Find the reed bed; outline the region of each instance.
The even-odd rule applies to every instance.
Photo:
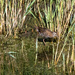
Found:
[[[23,27],[27,14],[31,13],[33,15],[31,11],[32,8],[31,7],[35,1],[36,0],[33,0],[31,3],[31,0],[29,1],[23,1],[25,0],[21,1],[23,0],[17,2],[17,0],[12,0],[14,1],[10,0],[11,1],[5,0],[6,1],[2,0],[1,1],[1,33],[6,34],[6,36],[11,35],[13,34],[15,37],[18,31],[18,29],[21,29]]]
[[[63,68],[64,73],[66,71],[66,67],[69,65],[72,67],[69,67],[69,72],[71,73],[73,69],[75,72],[75,1],[73,0],[44,0],[45,1],[41,0],[19,0],[21,1],[13,0],[9,0],[11,1],[5,0],[1,0],[0,3],[1,7],[0,8],[1,12],[0,10],[0,34],[4,34],[6,37],[12,35],[15,37],[16,37],[19,32],[23,27],[27,25],[27,29],[28,27],[28,26],[25,22],[29,14],[31,18],[31,14],[33,19],[34,17],[34,22],[31,23],[35,24],[33,26],[33,30],[35,26],[39,26],[50,29],[52,31],[58,32],[57,33],[59,37],[56,44],[52,44],[53,48],[52,49],[53,53],[52,58],[52,62],[49,62],[48,60],[48,67],[49,69],[53,67],[54,65],[55,67],[58,66],[59,68],[60,64]],[[38,46],[39,48],[38,41],[38,36],[36,36],[36,51],[35,60],[35,64],[37,64],[38,52]],[[23,53],[23,48],[24,44],[22,40],[22,52],[20,53]],[[47,53],[45,53],[46,57],[46,59],[49,59]],[[43,1],[43,7],[41,7],[42,5],[41,1],[42,3]],[[50,67],[50,64],[52,64],[52,67]],[[39,22],[39,25],[37,25],[38,23],[36,22]],[[66,46],[68,46],[68,47],[66,50]],[[62,61],[61,63],[59,62]],[[32,25],[31,26],[32,28]],[[27,55],[26,56],[27,58]]]
[[[50,0],[48,5],[47,6],[46,0],[44,0],[44,6],[45,4],[43,11],[43,15],[42,13],[39,5],[38,3],[38,8],[39,18],[41,25],[40,23],[41,26],[49,29],[53,31],[57,31],[57,32],[59,36],[58,43],[57,44],[57,48],[56,48],[54,53],[54,45],[53,48],[53,58],[55,55],[55,62],[54,60],[55,65],[59,63],[57,62],[60,61],[60,58],[64,59],[62,60],[63,62],[62,61],[63,65],[63,71],[65,71],[65,67],[67,63],[68,64],[72,62],[73,62],[72,65],[74,65],[74,54],[75,46],[74,41],[75,43],[74,39],[75,35],[74,36],[75,32],[74,30],[75,26],[75,25],[74,21],[75,23],[74,19],[75,17],[73,17],[74,15],[75,5],[75,1],[74,0],[72,1],[70,0],[65,2],[64,0],[58,1],[56,1]],[[65,45],[66,47],[68,40],[71,38],[69,37],[73,38],[71,40],[73,41],[68,44],[72,43],[72,50],[68,50],[70,51],[67,50],[67,52],[68,54],[66,58],[65,55],[66,57],[65,52]],[[59,51],[60,45],[63,41],[62,47]],[[69,57],[69,52],[72,52],[72,55],[71,53]],[[66,64],[66,60],[67,58],[67,62]],[[62,55],[63,57],[60,56]],[[71,37],[72,36],[74,37]]]

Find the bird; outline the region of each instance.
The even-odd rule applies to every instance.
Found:
[[[45,46],[45,39],[50,38],[56,38],[54,37],[58,38],[58,36],[57,32],[52,32],[50,29],[39,27],[40,26],[36,27],[36,29],[37,35],[42,37],[43,38],[43,42]]]

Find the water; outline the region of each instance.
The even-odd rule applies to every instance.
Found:
[[[0,45],[0,75],[61,75],[62,73],[68,75],[68,74],[67,70],[66,72],[63,72],[63,68],[62,65],[63,67],[61,60],[60,63],[56,66],[54,66],[53,58],[52,53],[53,55],[53,46],[50,42],[46,42],[46,46],[43,46],[45,45],[41,42],[38,43],[38,52],[37,61],[35,65],[36,50],[36,38],[31,37],[33,38],[28,37],[18,38],[14,39],[12,36],[10,37],[5,38],[4,36],[1,36],[0,41],[1,42]],[[56,47],[56,44],[54,44],[54,47]]]

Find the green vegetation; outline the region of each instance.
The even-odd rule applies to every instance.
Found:
[[[0,38],[0,43],[1,41],[0,48],[0,74],[3,75],[41,75],[50,75],[50,74],[54,75],[58,74],[57,75],[64,73],[62,74],[69,74],[74,75],[75,69],[75,31],[75,0],[18,0],[0,0]],[[41,26],[40,27],[49,29],[54,32],[58,32],[57,33],[59,37],[58,39],[51,39],[51,41],[46,42],[46,46],[43,45],[43,43],[38,41],[39,40],[39,36],[36,35],[38,34],[35,30],[35,29],[37,26]],[[57,41],[54,41],[55,40]]]

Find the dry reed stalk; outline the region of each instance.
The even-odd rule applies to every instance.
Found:
[[[3,4],[4,0],[1,0],[0,3],[0,7],[1,5],[0,10],[1,8],[0,15],[0,34],[2,34],[2,27],[4,24],[4,19],[3,14],[4,16],[3,11],[3,6],[4,2]]]
[[[73,24],[73,26],[69,28],[69,31],[66,37],[62,48],[60,52],[56,62],[55,61],[55,66],[57,64],[61,55],[63,51],[67,41],[68,35],[72,30],[74,26]]]
[[[57,59],[57,56],[59,44],[59,39],[57,45],[57,46],[55,54],[55,59],[54,63],[56,63]]]
[[[1,2],[2,6],[1,7],[3,6],[4,8],[1,8],[1,12],[3,12],[2,15],[4,15],[4,23],[1,24],[2,25],[2,24],[5,24],[6,37],[7,35],[11,35],[13,31],[14,31],[14,35],[16,35],[18,28],[20,27],[20,28],[22,27],[25,21],[26,16],[28,13],[31,13],[31,7],[35,1],[35,0],[32,1],[32,3],[30,3],[28,2],[28,3],[26,3],[24,2],[25,4],[23,4],[23,0],[21,0],[17,2],[17,0],[10,1],[6,0],[4,1],[4,7],[3,4]],[[24,9],[24,12],[23,12],[22,7],[25,7],[26,6],[26,8]],[[2,27],[4,31],[4,27]],[[1,16],[1,19],[3,16]],[[1,0],[2,1],[2,0]],[[22,4],[23,4],[23,5]],[[3,11],[4,11],[4,12]],[[3,19],[2,19],[3,20]],[[15,30],[15,31],[14,31]]]
[[[69,10],[69,12],[65,15],[67,15],[66,18],[66,22],[64,22],[64,28],[62,32],[63,32],[63,34],[62,39],[63,39],[66,32],[66,30],[69,26],[69,22],[72,14],[72,12],[74,8],[73,7],[74,3],[73,3],[70,8],[67,7],[65,8],[67,9],[68,8],[68,10],[66,10],[67,12]],[[71,4],[73,2],[72,0]],[[63,21],[65,21],[64,19]]]
[[[61,31],[62,31],[61,27],[61,23],[60,25],[59,20],[57,16],[57,33],[59,37],[59,41],[61,37]]]
[[[67,38],[70,31],[71,33],[73,26],[74,28],[74,24],[71,29],[71,27],[70,25],[69,31],[66,38],[65,37],[65,41],[60,53],[57,59],[57,63],[63,51],[66,44]],[[70,23],[69,22],[70,17],[73,9],[73,7],[71,7],[67,20],[65,24],[67,26],[66,24]],[[57,22],[59,23],[58,20]],[[57,51],[57,50],[56,49],[56,51]],[[56,53],[57,55],[57,52]],[[56,61],[56,58],[55,59]],[[55,63],[56,65],[56,62]]]
[[[68,1],[68,0],[65,2],[65,6],[64,9],[65,7],[64,12],[64,20],[63,18],[64,29],[64,31],[67,25],[68,27],[68,21],[67,23],[68,20],[67,19],[69,15],[71,7],[71,0]]]
[[[55,55],[55,64],[56,62],[57,56],[59,44],[60,42],[61,34],[62,28],[61,30],[62,26],[61,28],[62,23],[62,19],[63,15],[62,17],[63,12],[60,10],[63,10],[62,6],[63,7],[62,3],[63,4],[61,0],[59,7],[58,5],[58,15],[56,19],[57,21],[57,33],[59,37],[56,50]],[[59,17],[59,15],[60,15],[60,16]]]
[[[64,1],[61,0],[60,4],[59,2],[58,10],[57,23],[57,32],[59,37],[59,41],[61,37],[62,27],[63,15],[63,5]]]
[[[40,13],[39,9],[40,11],[39,4],[39,0],[37,0],[37,7],[39,16],[38,16],[41,23],[41,19]]]
[[[71,60],[73,64],[74,61],[74,44],[72,47],[72,51]]]

